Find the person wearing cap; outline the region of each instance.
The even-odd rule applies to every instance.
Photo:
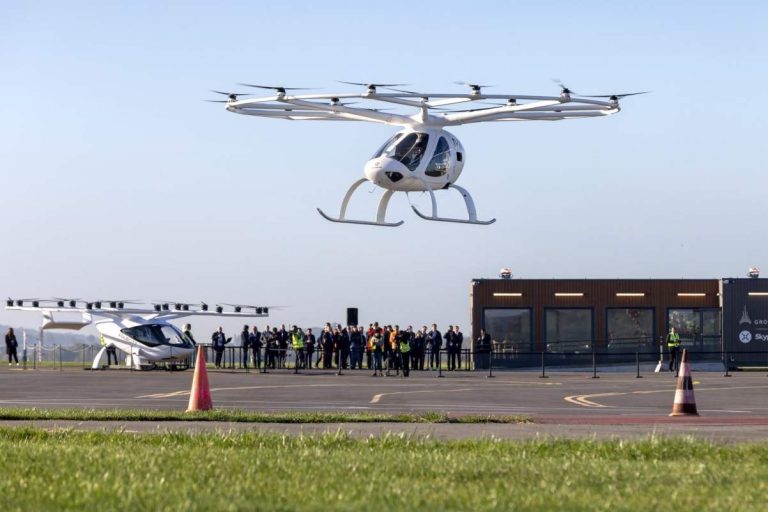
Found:
[[[248,369],[248,360],[250,345],[250,333],[248,325],[244,325],[243,329],[240,334],[241,348],[241,368]]]

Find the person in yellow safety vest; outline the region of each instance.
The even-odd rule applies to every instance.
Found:
[[[404,378],[409,377],[411,344],[411,334],[407,331],[399,331],[397,337],[398,346],[400,357],[400,365],[402,369]]]
[[[676,376],[679,368],[678,357],[679,359],[680,339],[680,335],[676,332],[674,327],[671,327],[669,333],[667,334],[666,341],[669,352],[670,359],[669,368],[669,372],[675,372]]]
[[[294,351],[296,359],[295,363],[298,368],[304,368],[304,334],[301,329],[294,325],[292,329],[291,338],[293,351]]]

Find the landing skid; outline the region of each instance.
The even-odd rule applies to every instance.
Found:
[[[430,195],[432,210],[432,215],[428,216],[420,212],[415,206],[411,205],[414,212],[422,219],[431,221],[444,222],[460,223],[482,225],[489,225],[495,222],[495,218],[486,221],[478,220],[474,202],[469,192],[465,188],[452,184],[448,187],[458,189],[464,199],[468,214],[468,219],[459,219],[439,217],[437,211],[437,204],[435,195],[431,188],[427,185],[427,189]]]
[[[395,223],[385,221],[386,210],[390,199],[394,192],[389,189],[384,193],[379,203],[377,214],[376,221],[366,221],[349,219],[345,218],[347,206],[355,190],[362,184],[369,180],[363,178],[352,184],[345,195],[340,208],[339,218],[335,218],[331,217],[318,208],[317,209],[321,216],[327,220],[332,222],[363,225],[369,225],[389,227],[396,227],[402,225],[405,221],[393,222]]]

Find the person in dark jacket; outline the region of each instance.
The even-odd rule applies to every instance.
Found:
[[[424,370],[426,338],[426,325],[422,329],[412,334],[411,341],[411,369],[416,370]],[[412,333],[412,328],[409,326],[408,330]]]
[[[364,346],[364,339],[362,329],[355,326],[352,326],[349,338],[350,340],[350,349],[351,359],[350,366],[352,370],[357,369],[362,369],[362,357]]]
[[[284,323],[278,333],[278,368],[284,368],[287,356],[287,352],[290,339],[290,333],[286,329]]]
[[[474,351],[475,353],[475,369],[485,369],[489,368],[491,353],[491,336],[482,328],[478,337],[475,341]]]
[[[13,327],[9,329],[5,336],[6,352],[8,356],[9,366],[11,366],[13,361],[15,361],[17,367],[19,364],[17,353],[18,342],[14,333]]]
[[[463,340],[463,336],[458,325],[454,326],[454,332],[453,339],[456,356],[459,371],[462,367],[462,360]]]
[[[261,356],[262,342],[262,336],[257,326],[253,326],[253,329],[249,336],[249,344],[252,351],[254,365],[256,369],[260,369],[262,360]]]
[[[305,337],[305,348],[307,369],[312,369],[312,360],[316,345],[316,336],[312,333],[312,329],[308,327]]]
[[[343,369],[347,369],[349,365],[351,342],[349,334],[347,328],[341,328],[339,334],[339,354],[341,366]]]
[[[437,369],[440,361],[440,353],[443,343],[443,338],[436,324],[432,324],[432,328],[427,335],[427,341],[430,349],[429,366],[431,370]]]
[[[456,349],[454,341],[454,333],[453,326],[449,325],[444,337],[445,349],[448,360],[448,371],[455,370],[456,366],[456,355],[455,351]]]
[[[279,351],[279,336],[277,328],[275,326],[266,341],[266,353],[267,359],[266,363],[270,369],[274,369],[277,367],[277,363]]]
[[[215,357],[215,368],[222,368],[222,360],[226,344],[228,344],[231,338],[227,339],[223,331],[223,327],[219,326],[217,330],[211,337],[212,343],[212,347],[214,351]]]
[[[241,368],[248,369],[248,359],[250,347],[250,336],[251,336],[248,325],[244,325],[243,329],[240,334],[241,348]]]

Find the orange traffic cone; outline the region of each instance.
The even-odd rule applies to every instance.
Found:
[[[677,380],[676,391],[672,411],[669,416],[684,416],[691,415],[698,416],[695,400],[693,386],[688,360],[688,354],[686,349],[683,349],[682,358],[679,371],[679,375]]]
[[[202,347],[198,347],[194,374],[189,403],[187,412],[209,410],[213,408],[211,394],[207,376],[205,352]]]

